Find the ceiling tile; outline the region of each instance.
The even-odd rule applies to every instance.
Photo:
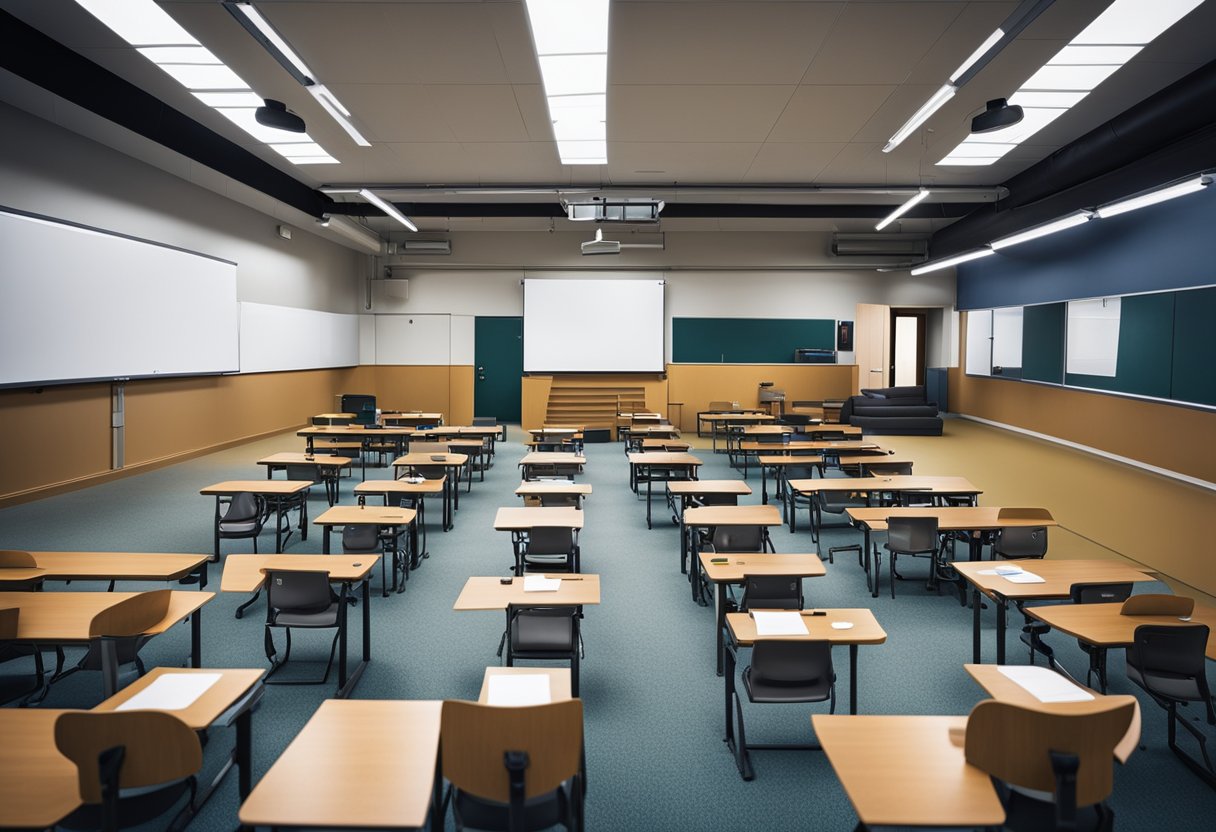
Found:
[[[849,141],[864,126],[897,87],[887,85],[859,86],[813,86],[805,85],[798,88],[778,120],[769,137],[773,141]]]
[[[629,142],[609,142],[609,171],[614,182],[646,182],[671,184],[677,182],[710,182],[733,183],[741,181],[747,169],[759,148],[759,143],[730,143],[708,142],[687,143]]]
[[[842,142],[805,142],[789,143],[767,142],[760,149],[745,176],[745,181],[757,183],[810,183],[815,181],[820,173],[847,145]]]
[[[821,84],[900,84],[907,78],[920,59],[942,35],[963,9],[963,3],[890,2],[886,3],[852,3],[843,11],[804,78],[804,83]]]
[[[430,100],[444,119],[456,140],[464,142],[481,141],[524,141],[529,138],[515,96],[513,87],[509,85],[434,85],[427,88]]]
[[[435,98],[427,86],[410,84],[328,84],[339,99],[353,114],[357,123],[366,128],[369,139],[379,142],[431,142],[454,141],[455,137],[447,122],[442,100]]]
[[[613,85],[608,92],[608,137],[610,141],[732,142],[764,141],[795,89],[791,86],[737,86],[693,85],[679,86]]]

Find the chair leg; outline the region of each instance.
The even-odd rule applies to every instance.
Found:
[[[1177,702],[1170,701],[1168,707],[1168,744],[1171,750],[1178,757],[1196,774],[1212,788],[1216,788],[1216,769],[1214,769],[1206,747],[1206,737],[1196,728],[1184,719],[1179,719],[1177,711]],[[1176,742],[1176,724],[1181,724],[1198,742],[1203,761],[1203,765],[1179,746]]]
[[[571,691],[574,698],[579,698],[579,676],[580,662],[578,645],[572,653],[571,666]]]

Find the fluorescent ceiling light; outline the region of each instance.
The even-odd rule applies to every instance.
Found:
[[[1068,109],[1074,106],[1089,93],[1085,91],[1040,91],[1020,90],[1008,99],[1008,104],[1026,107],[1039,107],[1063,109]]]
[[[152,0],[76,0],[79,4],[131,45],[198,45],[199,42]]]
[[[276,143],[268,145],[282,155],[289,158],[293,157],[318,156],[328,155],[322,147],[315,142],[301,142],[297,143]]]
[[[943,158],[935,164],[939,166],[988,166],[1000,161],[1001,157],[960,157],[952,155]]]
[[[370,189],[360,189],[359,193],[365,200],[379,208],[386,214],[394,219],[411,231],[417,232],[418,228],[413,222],[390,203],[376,195]]]
[[[1002,29],[998,28],[966,59],[950,77],[951,84],[955,83],[963,75],[1004,37],[1005,33]]]
[[[557,96],[606,93],[606,54],[580,54],[578,55],[552,55],[539,57],[541,73],[547,96]]]
[[[1047,64],[1052,65],[1112,65],[1121,66],[1141,51],[1142,46],[1079,45],[1070,43],[1061,49]]]
[[[1147,44],[1172,26],[1185,15],[1201,4],[1204,0],[1116,0],[1071,42],[1078,44]]]
[[[889,153],[897,147],[913,132],[932,116],[939,109],[955,95],[957,88],[950,84],[945,84],[893,135],[883,149],[883,153]]]
[[[1040,90],[1091,91],[1121,67],[1106,65],[1055,65],[1049,64],[1042,67],[1023,84],[1022,89],[1031,90]]]
[[[350,113],[324,85],[315,84],[306,88],[327,112],[347,133],[358,145],[366,147],[372,146],[370,142],[360,133],[350,120]]]
[[[1014,149],[1016,145],[1008,143],[988,142],[979,141],[975,142],[965,141],[956,147],[949,155],[960,158],[978,158],[993,157],[1000,158]]]
[[[606,96],[601,94],[576,96],[556,96],[548,99],[549,110],[555,138],[559,141],[584,140],[606,140]]]
[[[990,243],[992,249],[997,250],[1039,238],[1086,223],[1090,220],[1092,215],[1087,212],[1081,212],[1011,235],[1001,238]]]
[[[560,140],[556,144],[563,164],[607,164],[607,154],[606,141],[598,140],[591,140],[587,141],[577,140],[570,141]]]
[[[937,261],[927,263],[911,269],[910,274],[914,276],[931,272],[994,254],[993,249],[985,248]]]
[[[322,222],[322,226],[337,233],[372,253],[380,253],[382,246],[382,240],[375,232],[345,217],[329,215],[327,222]]]
[[[154,63],[161,64],[219,64],[223,63],[207,49],[201,46],[154,46],[152,47],[140,47],[136,50]]]
[[[230,108],[223,107],[214,109],[259,141],[270,144],[277,143],[295,143],[310,142],[314,140],[306,133],[296,133],[275,128],[260,124],[256,121],[254,108]]]
[[[246,90],[250,87],[234,72],[225,65],[174,64],[158,64],[158,66],[189,90]]]
[[[256,108],[264,105],[263,99],[255,93],[251,92],[205,91],[199,91],[192,94],[205,105],[216,108],[225,107]]]
[[[537,55],[608,53],[608,24],[609,0],[584,0],[580,3],[569,0],[527,0],[526,5]]]
[[[881,230],[887,226],[892,222],[902,216],[930,195],[930,191],[922,187],[920,190],[875,226],[875,230]]]
[[[339,164],[338,160],[327,154],[319,156],[311,156],[289,157],[287,160],[296,165],[323,164]]]
[[[253,5],[246,3],[234,3],[229,5],[244,15],[275,49],[302,75],[310,79],[316,78],[291,47],[270,24]]]
[[[1212,181],[1211,177],[1205,175],[1200,177],[1109,204],[1096,209],[1095,213],[1101,218],[1107,218],[1203,190]]]

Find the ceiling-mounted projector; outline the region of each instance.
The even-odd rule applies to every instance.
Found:
[[[261,125],[273,128],[296,133],[303,133],[307,130],[304,120],[299,116],[289,111],[283,102],[272,99],[264,99],[265,106],[260,107],[255,110],[255,120]]]
[[[603,240],[602,233],[602,229],[597,229],[593,240],[588,241],[581,243],[581,252],[583,256],[594,255],[618,255],[621,251],[621,243],[617,241]]]
[[[985,111],[972,119],[971,126],[971,133],[986,133],[1001,129],[1019,123],[1024,117],[1023,107],[1016,105],[1008,105],[1005,98],[999,98],[987,102]]]
[[[596,197],[589,201],[583,202],[565,202],[568,219],[574,221],[614,222],[631,223],[650,223],[659,221],[659,216],[665,205],[664,201],[650,198],[622,198],[608,199]]]

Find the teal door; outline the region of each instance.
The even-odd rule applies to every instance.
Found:
[[[522,317],[485,317],[477,316],[475,320],[475,378],[474,415],[496,417],[500,422],[519,423],[521,414],[521,383],[523,368]]]

